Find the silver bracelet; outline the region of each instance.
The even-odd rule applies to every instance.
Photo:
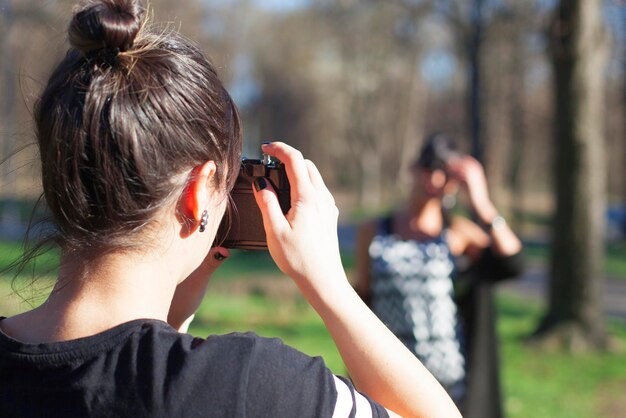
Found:
[[[490,231],[499,229],[506,225],[506,221],[504,217],[500,215],[496,215],[492,220],[487,226],[487,230]]]

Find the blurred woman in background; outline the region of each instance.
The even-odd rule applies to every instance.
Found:
[[[407,206],[385,217],[363,224],[359,230],[357,246],[357,291],[392,332],[418,357],[440,382],[466,415],[487,418],[501,415],[497,377],[497,363],[494,334],[489,343],[473,339],[476,324],[460,315],[460,298],[473,301],[473,284],[491,282],[520,275],[522,244],[491,201],[483,168],[477,160],[460,152],[454,140],[446,134],[438,133],[427,138],[417,159],[411,167],[413,184]],[[476,222],[462,216],[452,216],[449,212],[459,188],[465,189]],[[487,361],[476,361],[474,348],[483,353],[477,357]],[[459,280],[465,276],[465,286]]]

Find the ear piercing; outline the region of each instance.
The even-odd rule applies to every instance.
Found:
[[[204,232],[206,228],[206,226],[208,222],[208,211],[206,210],[204,210],[202,214],[201,219],[199,230],[200,232]]]

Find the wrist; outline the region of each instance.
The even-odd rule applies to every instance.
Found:
[[[494,205],[490,203],[485,203],[480,205],[476,205],[474,209],[480,223],[485,226],[491,225],[494,220],[500,215]]]
[[[499,214],[496,214],[491,220],[490,222],[486,223],[485,224],[485,229],[489,232],[495,231],[500,229],[505,226],[506,226],[507,223],[504,217]]]
[[[345,300],[348,294],[354,292],[353,288],[350,284],[344,271],[334,274],[330,274],[323,280],[316,280],[297,283],[300,290],[307,301],[312,305],[314,309],[320,313],[320,309],[323,310],[338,306]]]

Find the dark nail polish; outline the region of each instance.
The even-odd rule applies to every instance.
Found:
[[[215,259],[219,261],[224,261],[222,260],[226,259],[226,256],[225,256],[219,252],[216,252],[214,256]]]
[[[267,187],[267,183],[264,177],[259,177],[254,180],[254,185],[255,189],[257,192],[266,188]]]
[[[263,144],[261,145],[267,145],[271,144],[271,141],[265,141],[261,143]]]

